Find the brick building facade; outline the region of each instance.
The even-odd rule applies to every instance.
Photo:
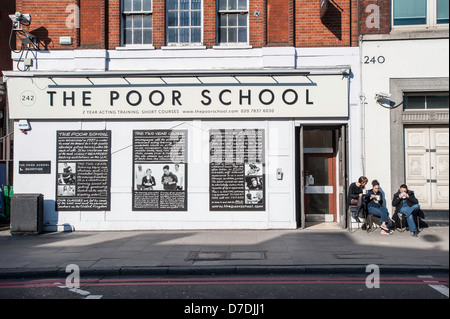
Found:
[[[320,1],[268,0],[253,0],[248,2],[248,7],[249,39],[248,44],[255,48],[271,46],[314,47],[333,47],[356,46],[358,34],[357,20],[358,1],[338,0],[329,2],[326,14],[320,18]],[[121,0],[66,0],[60,1],[46,0],[38,2],[23,0],[17,0],[17,11],[22,12],[32,12],[32,24],[27,30],[36,35],[42,47],[53,50],[72,49],[108,49],[112,50],[123,45],[123,33],[120,26],[124,23],[121,8]],[[203,0],[203,45],[208,49],[212,48],[218,44],[218,34],[219,16],[217,12],[217,0]],[[153,46],[159,49],[167,44],[166,31],[166,14],[165,0],[153,0],[151,14],[153,21]],[[72,45],[60,45],[59,37],[72,36]]]

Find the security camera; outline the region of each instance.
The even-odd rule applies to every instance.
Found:
[[[392,95],[388,93],[378,92],[377,94],[376,92],[375,98],[376,100],[385,99],[389,99],[391,96]]]
[[[24,23],[30,23],[31,21],[31,15],[29,14],[23,14],[19,12],[15,12],[15,14],[13,14],[9,15],[9,17],[12,21],[14,25],[14,27],[16,27],[20,28],[20,23],[26,22]]]

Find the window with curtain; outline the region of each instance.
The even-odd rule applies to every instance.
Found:
[[[248,0],[218,0],[219,35],[219,44],[240,44],[248,42]]]
[[[201,36],[202,28],[202,0],[166,0],[166,6],[167,40],[168,44],[200,44],[202,40]]]
[[[152,0],[122,0],[122,12],[124,21],[123,25],[124,25],[123,35],[124,33],[123,41],[125,45],[133,45],[152,44],[153,39],[152,34],[153,30],[152,9]]]

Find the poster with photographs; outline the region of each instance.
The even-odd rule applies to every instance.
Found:
[[[135,130],[133,133],[133,211],[187,211],[187,130]]]
[[[61,211],[110,211],[110,174],[111,142],[111,131],[57,131],[57,160],[56,203],[56,210]]]
[[[265,179],[264,130],[254,129],[232,129],[228,130],[210,130],[210,211],[217,211],[244,210],[247,211],[265,211]]]

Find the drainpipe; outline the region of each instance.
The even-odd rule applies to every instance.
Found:
[[[362,170],[363,170],[362,175],[366,177],[366,164],[365,133],[366,135],[365,128],[365,116],[366,98],[363,87],[363,61],[362,54],[363,36],[359,34],[359,40],[360,74],[360,92],[359,99],[360,97],[361,120],[361,152]]]

